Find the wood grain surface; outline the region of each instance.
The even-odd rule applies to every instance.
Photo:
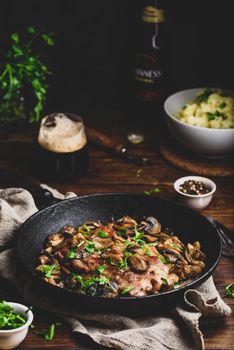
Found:
[[[120,191],[135,192],[142,192],[159,186],[161,192],[153,195],[174,199],[173,182],[179,177],[188,175],[185,171],[179,170],[163,160],[159,153],[156,134],[152,129],[141,129],[145,136],[145,142],[139,145],[130,146],[133,153],[149,157],[154,160],[154,166],[142,168],[141,175],[137,176],[138,167],[133,164],[127,163],[120,159],[109,154],[98,148],[90,147],[90,168],[87,176],[81,179],[66,182],[46,181],[48,185],[58,189],[62,192],[73,191],[79,195],[92,193]],[[0,140],[0,169],[10,169],[28,177],[35,182],[42,182],[35,174],[35,163],[37,159],[36,150],[36,134],[32,132],[25,132],[6,137]],[[55,350],[70,350],[77,349],[81,350],[84,348],[76,340],[66,325],[61,326],[56,328],[56,333],[53,341],[47,342],[35,334],[34,330],[47,328],[51,322],[56,320],[53,315],[35,309],[35,328],[29,331],[29,335],[19,348],[21,350],[51,349]],[[234,188],[233,177],[224,178],[211,178],[217,183],[217,190],[209,207],[202,212],[203,215],[211,215],[234,231]],[[201,326],[205,339],[206,349],[219,350],[234,350],[234,317],[232,316],[217,323]],[[234,308],[234,299],[225,297],[224,290],[226,285],[234,282],[233,265],[234,260],[223,258],[214,274],[215,283],[221,295],[227,304]],[[122,123],[118,128],[112,127],[100,127],[99,131],[104,132],[117,142],[122,143],[129,128]],[[6,292],[5,297],[9,300],[18,297],[9,286],[5,286]],[[89,348],[98,349],[95,345],[89,344]]]

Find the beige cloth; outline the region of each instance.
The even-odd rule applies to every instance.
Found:
[[[60,301],[50,298],[33,284],[29,274],[23,270],[14,248],[9,249],[9,244],[17,234],[17,229],[26,219],[37,211],[34,201],[30,193],[23,189],[10,188],[0,191],[0,277],[9,281],[15,286],[29,305],[35,305],[43,309],[52,311],[58,314],[70,324],[73,331],[83,335],[87,338],[92,339],[94,349],[99,348],[97,344],[110,348],[125,350],[133,349],[138,350],[189,350],[204,349],[204,339],[199,327],[199,321],[201,317],[208,322],[230,314],[231,310],[220,297],[216,289],[212,277],[195,290],[189,290],[185,293],[183,302],[165,315],[156,315],[145,317],[128,317],[117,314],[98,314],[80,313],[78,305],[66,305]],[[63,198],[74,196],[72,192]],[[81,347],[79,342],[79,349],[87,349],[87,347]],[[58,195],[62,196],[57,192],[53,192]]]

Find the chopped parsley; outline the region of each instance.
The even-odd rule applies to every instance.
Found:
[[[92,285],[96,283],[100,284],[98,285],[103,285],[109,283],[109,279],[105,277],[100,277],[102,278],[96,277],[89,277],[87,280],[83,281],[83,287],[82,285],[83,291],[85,290]]]
[[[172,247],[176,249],[181,251],[182,250],[184,249],[179,245],[175,243],[174,243],[170,245],[172,246]]]
[[[127,248],[133,245],[134,243],[128,240],[126,240],[125,243],[125,245]]]
[[[106,267],[105,265],[100,265],[97,269],[97,271],[101,274],[105,271]]]
[[[122,271],[123,271],[128,268],[127,258],[123,259],[119,265],[119,270]]]
[[[168,281],[167,278],[161,277],[161,281],[162,279],[163,284],[168,285]]]
[[[128,292],[132,290],[136,287],[132,286],[127,286],[129,287],[125,287],[122,291],[121,294],[124,295],[128,293],[130,293]]]
[[[157,246],[158,242],[151,242],[153,243],[148,243],[149,246]]]
[[[213,113],[209,112],[206,113],[208,121],[214,120],[216,117],[222,117],[224,119],[228,118],[227,117],[225,113],[223,112],[221,112],[217,110]]]
[[[180,288],[180,286],[181,286],[179,282],[176,282],[173,287],[174,287],[174,289]]]
[[[105,232],[100,230],[98,233],[98,236],[104,238],[108,237],[108,233]]]
[[[2,301],[0,303],[0,330],[5,330],[18,328],[22,326],[26,323],[26,319],[19,313],[13,311],[15,310],[7,303],[8,302]]]
[[[87,237],[86,238],[90,236],[91,229],[85,224],[83,224],[79,231],[80,232],[85,236],[83,237]]]
[[[226,107],[226,103],[224,101],[220,103],[219,108],[224,109]]]
[[[90,233],[91,230],[90,229],[85,223],[84,225],[83,223],[82,228],[86,233]]]
[[[157,187],[157,188],[150,189],[149,191],[144,191],[143,193],[146,195],[151,195],[155,193],[159,193],[161,191],[160,188]]]
[[[59,268],[60,267],[56,264],[52,264],[54,265],[42,265],[42,273],[44,273],[45,277],[50,278],[52,275],[53,271]]]
[[[151,252],[149,248],[148,247],[145,254],[148,256],[151,256]]]
[[[134,234],[133,239],[137,244],[142,245],[146,244],[145,243],[145,241],[140,238],[143,238],[144,237],[144,233],[137,230],[136,225],[134,228],[135,236]]]
[[[226,296],[234,298],[234,284],[228,284],[230,285],[226,286],[225,290],[225,294]]]
[[[121,236],[125,236],[127,231],[127,229],[119,229],[117,232],[118,235]]]
[[[131,252],[125,251],[124,254],[125,257],[127,258],[131,256],[133,254]]]
[[[44,338],[46,341],[50,341],[54,338],[55,332],[55,325],[53,322],[49,327],[48,332],[47,330],[44,334]]]
[[[77,274],[73,274],[72,276],[82,287],[84,283],[82,276],[81,276]]]
[[[227,117],[225,113],[223,112],[221,112],[217,110],[216,109],[215,116],[219,117],[223,117],[221,118],[226,119]]]
[[[71,249],[71,251],[70,249],[66,255],[66,257],[70,259],[74,259],[76,256],[77,252],[73,249]]]
[[[206,113],[208,121],[214,120],[215,118],[215,117],[214,113],[208,112]]]
[[[140,177],[142,172],[142,169],[137,169],[136,173],[136,177]]]
[[[158,255],[159,260],[164,264],[167,264],[169,262],[168,259],[167,259],[163,256],[162,255]]]
[[[77,248],[79,248],[85,241],[82,240],[82,241],[77,244]]]
[[[197,98],[199,102],[203,102],[207,103],[208,101],[209,96],[217,91],[208,88],[206,89],[197,95]]]
[[[84,249],[90,253],[93,253],[95,250],[95,246],[94,242],[90,241],[87,241],[88,244]]]

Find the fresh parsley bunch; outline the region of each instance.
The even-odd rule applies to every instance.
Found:
[[[49,46],[54,46],[54,33],[43,34],[41,31],[37,31],[34,27],[31,26],[27,28],[27,34],[28,40],[24,42],[19,33],[13,33],[10,38],[12,43],[8,50],[0,52],[0,120],[1,124],[10,123],[16,120],[24,118],[24,107],[22,107],[24,99],[24,92],[25,86],[32,89],[32,91],[35,97],[35,103],[28,115],[30,122],[35,122],[39,120],[42,113],[48,87],[47,78],[50,73],[47,67],[34,52],[32,46],[35,41],[39,39],[45,42]]]

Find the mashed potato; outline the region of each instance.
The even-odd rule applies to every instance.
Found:
[[[219,90],[207,89],[198,93],[196,99],[192,101],[187,103],[183,108],[176,113],[176,117],[183,122],[190,124],[190,125],[203,127],[221,129],[234,128],[234,98],[229,95],[224,93]]]

